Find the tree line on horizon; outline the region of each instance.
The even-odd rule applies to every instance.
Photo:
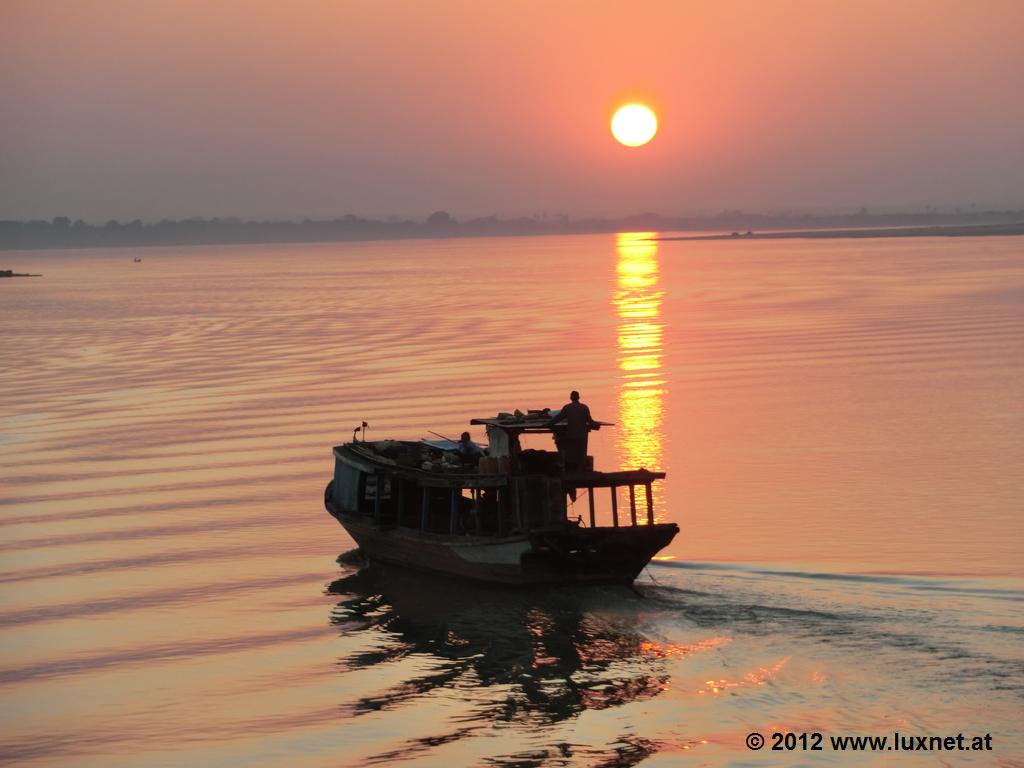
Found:
[[[726,210],[711,216],[666,216],[652,212],[618,218],[573,218],[563,215],[502,218],[495,215],[459,221],[446,211],[436,211],[422,221],[401,218],[373,219],[353,215],[321,220],[245,220],[237,218],[193,218],[145,223],[138,219],[124,223],[114,220],[99,225],[60,215],[50,220],[0,220],[0,249],[14,249],[218,244],[287,243],[486,236],[576,234],[627,231],[696,231],[709,232],[741,230],[950,225],[1017,223],[1024,220],[1024,210],[978,210],[943,212],[930,208],[918,213],[872,213],[863,208],[849,214],[760,213]]]

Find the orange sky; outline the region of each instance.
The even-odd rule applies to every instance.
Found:
[[[8,0],[0,8],[0,99],[6,113],[0,135],[0,218],[64,215],[94,219],[199,215],[287,216],[424,215],[440,207],[461,215],[549,212],[617,214],[651,210],[674,214],[727,207],[825,209],[867,206],[1024,205],[1024,2],[793,2],[683,3],[451,1],[409,2],[76,1],[39,3]],[[615,105],[640,97],[658,110],[662,128],[653,143],[632,151],[613,142],[606,126]]]

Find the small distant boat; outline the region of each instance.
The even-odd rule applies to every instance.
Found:
[[[503,456],[487,456],[467,464],[451,441],[369,441],[357,440],[334,447],[335,473],[325,492],[325,509],[346,529],[369,560],[452,575],[478,581],[520,586],[575,583],[632,582],[656,553],[669,544],[680,530],[675,523],[655,523],[651,485],[666,474],[642,469],[614,472],[566,471],[558,451],[522,450],[518,438],[525,433],[552,433],[547,410],[470,420],[470,424],[484,425]],[[612,526],[598,526],[595,518],[594,489],[611,489]],[[566,495],[583,490],[588,496],[589,522],[568,519]],[[629,487],[628,520],[620,520],[616,490]],[[637,489],[642,489],[646,508],[638,520]]]
[[[132,260],[136,263],[138,263],[142,261],[143,260],[139,257],[136,257]]]

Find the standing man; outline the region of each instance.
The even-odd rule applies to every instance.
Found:
[[[559,447],[563,454],[566,471],[578,471],[586,467],[586,462],[589,430],[600,430],[600,425],[592,419],[589,407],[581,402],[579,392],[574,390],[570,395],[570,403],[566,404],[557,415],[544,424],[549,427],[564,422],[565,426],[558,441]]]

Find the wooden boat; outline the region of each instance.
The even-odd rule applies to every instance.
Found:
[[[547,411],[471,420],[485,426],[504,456],[482,458],[478,463],[461,461],[456,453],[423,441],[354,441],[334,447],[335,473],[325,492],[325,505],[370,560],[453,575],[479,581],[512,585],[618,582],[631,583],[656,553],[669,544],[679,530],[675,523],[655,523],[651,485],[666,474],[642,469],[614,472],[566,471],[558,451],[521,450],[519,436],[525,433],[553,433]],[[587,492],[590,522],[568,519],[566,493]],[[596,521],[594,491],[610,488],[612,525],[599,526]],[[629,487],[628,520],[620,521],[617,488]],[[636,502],[638,489],[642,487],[646,510],[639,516]]]

